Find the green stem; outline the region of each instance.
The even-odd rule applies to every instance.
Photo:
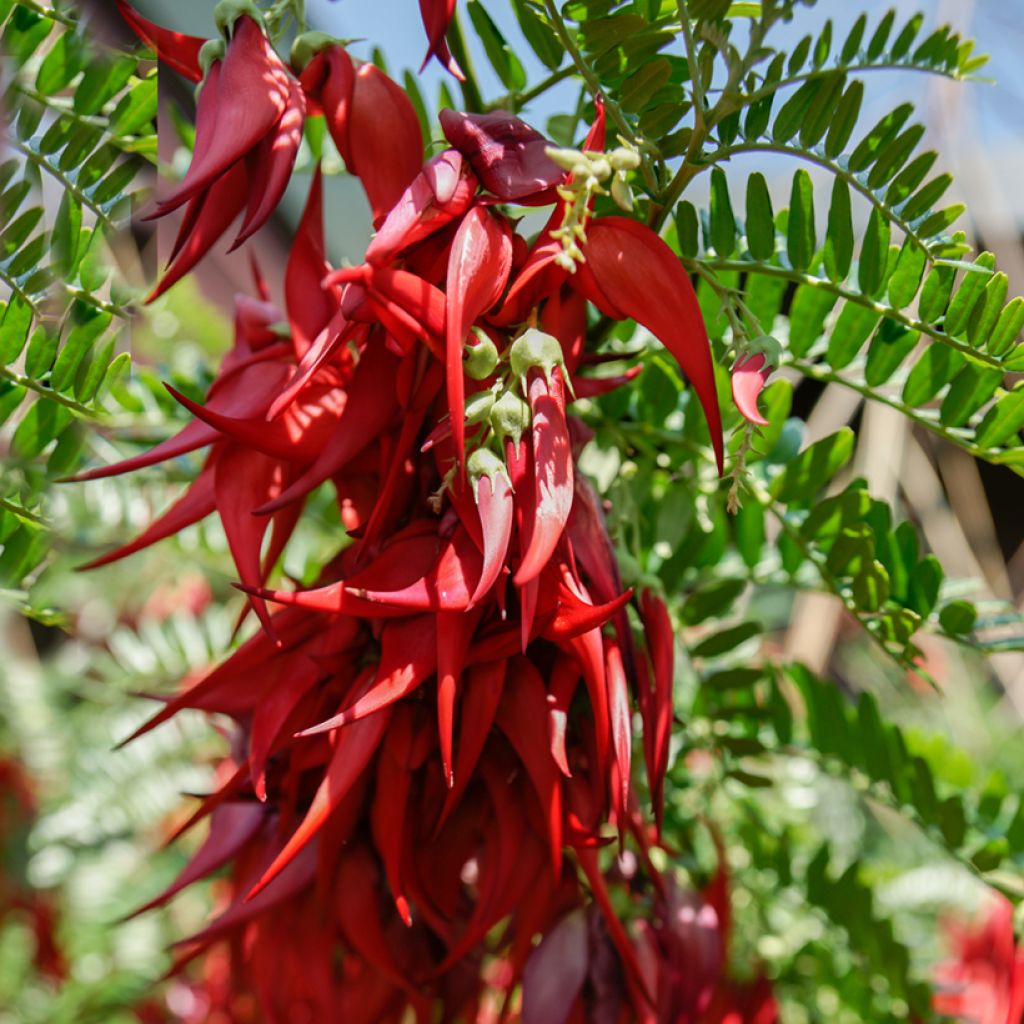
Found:
[[[514,94],[510,97],[515,103],[518,108],[525,106],[554,86],[572,75],[575,69],[572,65],[567,65],[551,73],[535,86],[523,93]]]
[[[845,65],[829,65],[791,76],[761,87],[743,96],[744,106],[750,106],[767,96],[787,87],[800,84],[809,80],[838,72],[849,74],[859,74],[871,71],[913,71],[929,74],[933,74],[955,81],[962,81],[957,75],[935,68],[925,68],[907,64],[885,63],[876,64],[864,63]]]
[[[23,301],[30,309],[34,317],[37,317],[41,314],[33,298],[19,286],[17,281],[0,268],[0,280],[10,289],[12,293]]]
[[[549,20],[557,35],[580,75],[584,80],[595,98],[601,97],[606,113],[623,137],[636,146],[637,141],[634,131],[620,108],[604,91],[597,76],[580,51],[568,30],[553,0],[544,0],[544,4]]]
[[[890,206],[873,190],[859,180],[857,176],[833,160],[793,146],[768,142],[745,142],[721,148],[707,156],[708,166],[729,160],[733,156],[745,153],[770,153],[804,160],[828,171],[845,182],[849,188],[861,196],[888,221],[896,226],[927,253],[929,249],[927,241],[916,232],[909,222],[895,214]]]
[[[45,6],[35,0],[17,0],[18,5],[71,29],[78,29],[78,21],[58,10],[54,8]]]
[[[482,113],[486,108],[477,80],[470,53],[467,48],[459,14],[456,10],[449,26],[447,39],[452,55],[463,70],[464,78],[461,84],[463,99],[467,112]]]
[[[19,518],[27,520],[37,525],[45,527],[49,526],[46,520],[20,505],[0,497],[0,509],[8,512]]]
[[[81,415],[92,419],[96,419],[96,411],[57,392],[36,380],[18,373],[8,368],[0,368],[0,374],[11,382],[34,392],[47,400],[63,406]]]
[[[81,205],[89,209],[96,217],[97,221],[109,230],[113,230],[114,226],[108,216],[79,188],[57,167],[51,164],[45,157],[38,153],[18,139],[8,137],[8,143],[30,161],[57,181],[62,187],[76,198]]]
[[[927,336],[969,357],[972,362],[981,363],[993,369],[1005,369],[1001,360],[982,350],[947,335],[933,325],[923,322],[856,292],[848,291],[830,280],[811,276],[788,268],[757,262],[742,260],[695,259],[683,257],[683,262],[696,273],[698,265],[702,265],[713,271],[743,273],[754,273],[788,281],[797,285],[805,284],[875,312],[909,329]]]

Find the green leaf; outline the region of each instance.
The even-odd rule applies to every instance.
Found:
[[[1012,439],[1016,438],[1024,427],[1024,391],[1018,389],[1005,394],[989,409],[977,430],[976,443],[982,448],[996,448],[1004,445]]]
[[[522,64],[492,19],[479,0],[470,0],[467,6],[473,26],[482,43],[489,60],[502,84],[511,92],[521,91],[525,87],[526,77]]]
[[[51,237],[51,246],[57,267],[65,273],[69,272],[76,263],[81,235],[82,217],[82,210],[78,201],[71,192],[65,191],[61,199]]]
[[[124,88],[136,70],[137,62],[135,58],[128,56],[122,56],[108,64],[102,61],[95,61],[88,65],[75,92],[73,103],[74,110],[81,114],[90,115],[99,113],[105,104]]]
[[[1015,297],[1003,309],[988,339],[987,348],[992,355],[1001,356],[1010,351],[1024,326],[1024,297]]]
[[[870,297],[875,297],[880,291],[885,280],[888,258],[890,231],[889,222],[876,207],[871,213],[865,233],[858,268],[858,281],[861,292]]]
[[[883,320],[870,346],[864,372],[864,377],[869,386],[877,388],[886,383],[917,345],[919,338],[918,333],[890,320]]]
[[[836,296],[810,285],[802,285],[797,288],[790,311],[790,323],[789,350],[798,357],[805,355],[814,343],[823,333],[825,320],[837,301]]]
[[[720,656],[733,650],[748,641],[764,633],[764,627],[762,623],[754,621],[749,621],[716,632],[700,641],[690,651],[691,657],[706,658],[711,658]]]
[[[526,0],[511,0],[519,25],[527,42],[541,62],[551,71],[557,70],[564,61],[565,51],[553,29],[537,14]]]
[[[967,333],[969,342],[976,348],[986,346],[1004,307],[1008,291],[1008,279],[1005,273],[1000,272],[994,274],[986,285],[980,301],[976,304],[969,321]]]
[[[938,393],[953,377],[964,363],[964,357],[954,349],[939,343],[933,343],[928,346],[913,366],[904,385],[902,396],[904,403],[913,408],[922,406],[933,399]]]
[[[116,339],[112,337],[97,351],[90,349],[85,354],[78,366],[73,387],[75,398],[83,404],[89,403],[96,395],[113,358]]]
[[[736,235],[736,223],[730,200],[726,175],[720,168],[713,168],[711,179],[710,210],[710,242],[719,258],[728,259],[735,249]]]
[[[754,258],[761,261],[769,261],[775,254],[775,227],[771,199],[766,180],[762,174],[755,172],[748,177],[746,199],[746,233],[748,249]]]
[[[132,88],[119,102],[112,116],[110,129],[114,134],[122,136],[136,134],[155,120],[157,109],[157,80],[155,73]]]
[[[970,602],[962,600],[948,602],[939,612],[939,619],[941,627],[948,633],[954,635],[964,635],[969,633],[973,630],[977,617],[976,609]]]
[[[746,588],[746,580],[722,578],[707,583],[688,596],[681,610],[680,618],[684,625],[696,625],[710,618],[723,616]]]
[[[25,363],[25,372],[28,377],[37,380],[50,370],[54,360],[59,339],[57,335],[48,331],[44,326],[39,326],[34,331],[28,346]]]
[[[621,88],[621,107],[629,113],[639,113],[644,109],[655,95],[669,80],[672,74],[672,66],[668,59],[659,56],[659,58],[642,63],[638,69],[626,79]]]
[[[36,78],[36,90],[43,95],[51,96],[59,92],[67,86],[83,66],[82,39],[73,32],[64,32],[57,39],[40,65]]]
[[[914,240],[908,238],[904,243],[893,272],[888,281],[888,295],[891,305],[897,309],[902,309],[910,305],[918,291],[927,260],[927,254]]]
[[[3,47],[7,54],[19,65],[24,64],[49,35],[55,24],[51,19],[41,16],[24,5],[18,4],[15,8],[3,36]]]
[[[2,321],[0,321],[0,366],[7,366],[19,356],[27,338],[32,321],[32,309],[24,299],[17,295],[12,297],[4,310]]]
[[[977,257],[971,270],[965,273],[960,285],[949,304],[943,326],[946,333],[954,338],[965,334],[969,320],[976,304],[981,298],[995,265],[995,257],[989,252],[984,252]]]
[[[825,140],[825,153],[834,160],[844,151],[858,122],[864,93],[864,87],[862,81],[856,80],[850,84],[836,108]]]
[[[813,183],[807,170],[801,169],[794,174],[791,192],[787,238],[787,251],[791,265],[798,270],[806,270],[812,261],[816,250],[816,237],[813,202]]]
[[[843,429],[813,444],[798,455],[772,484],[771,490],[774,497],[787,504],[808,501],[821,491],[838,471],[848,462],[853,452],[855,435],[848,427]]]
[[[954,378],[940,408],[940,419],[945,426],[958,427],[967,423],[971,416],[990,400],[1003,379],[1003,370],[979,366],[972,363],[966,363]]]
[[[843,90],[846,78],[845,73],[841,71],[833,71],[819,79],[819,87],[807,111],[799,130],[800,141],[803,147],[812,148],[818,143],[834,123],[837,110],[844,97]]]
[[[830,280],[838,283],[846,279],[851,267],[854,247],[854,238],[850,194],[849,188],[845,180],[837,177],[834,181],[826,236],[824,246],[824,262],[826,273]]]
[[[33,403],[17,428],[12,439],[12,448],[21,458],[28,459],[38,456],[61,432],[71,420],[71,413],[67,408],[54,402],[42,400]]]
[[[112,314],[99,312],[93,314],[89,319],[71,329],[57,357],[51,377],[50,386],[58,391],[65,391],[72,385],[80,364],[97,339],[112,321]]]
[[[956,270],[952,266],[934,266],[927,276],[921,294],[918,310],[920,318],[923,322],[930,323],[937,322],[944,314],[947,307],[955,280]]]
[[[689,258],[695,258],[699,252],[699,221],[697,211],[693,204],[685,200],[677,205],[673,215],[679,244],[680,254]]]
[[[860,304],[848,302],[844,304],[839,316],[831,330],[826,357],[829,364],[835,369],[843,369],[854,359],[877,325],[880,319],[879,313]]]

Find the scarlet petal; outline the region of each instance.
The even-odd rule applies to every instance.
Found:
[[[531,431],[534,457],[535,503],[527,546],[514,578],[516,584],[521,585],[535,578],[549,561],[561,537],[571,512],[573,497],[573,461],[566,420],[564,394],[560,371],[556,369],[552,374],[553,384],[549,385],[542,372],[531,370],[528,391],[533,420]]]
[[[385,709],[340,731],[325,775],[301,824],[246,897],[250,901],[266,888],[295,858],[309,843],[360,776],[375,753],[390,721],[390,709]]]
[[[180,185],[159,203],[162,213],[180,206],[208,186],[240,160],[272,130],[282,117],[288,102],[290,76],[259,27],[250,17],[244,15],[237,20],[216,85],[216,119],[209,142],[203,146]]]
[[[327,261],[324,237],[322,187],[322,172],[317,166],[305,208],[290,250],[285,275],[285,293],[287,310],[297,357],[301,359],[328,323],[339,304],[336,291],[324,288],[320,282],[330,269]]]
[[[489,592],[497,580],[505,563],[511,537],[514,513],[513,495],[510,482],[502,472],[492,478],[484,476],[476,483],[475,494],[482,529],[483,549],[483,563],[480,579],[470,600],[470,606],[474,605]]]
[[[289,77],[287,106],[278,124],[249,155],[255,167],[251,175],[252,180],[251,193],[247,211],[232,250],[238,247],[265,224],[277,207],[289,183],[302,138],[306,111],[305,99],[297,81]]]
[[[446,359],[448,406],[457,463],[461,471],[464,466],[465,433],[463,347],[473,322],[496,302],[504,290],[510,272],[512,256],[511,233],[506,222],[500,221],[484,207],[475,206],[464,217],[452,243],[448,266],[446,289]]]
[[[476,192],[477,182],[468,164],[457,150],[446,150],[432,158],[417,175],[388,214],[383,224],[367,248],[365,258],[368,263],[383,266],[414,244],[430,236],[461,215],[468,209]]]
[[[589,222],[584,253],[587,261],[579,267],[575,280],[586,296],[605,313],[616,319],[631,318],[649,329],[675,358],[692,384],[705,413],[720,473],[724,465],[722,428],[709,341],[700,308],[692,285],[678,258],[661,238],[640,222],[621,217],[602,217]]]
[[[380,225],[420,170],[423,158],[423,143],[421,127],[414,108],[404,91],[374,64],[364,64],[356,73],[348,115],[347,136],[349,152],[342,151],[350,170],[360,178],[371,206],[375,225]]]
[[[748,422],[760,426],[767,426],[768,422],[760,413],[757,403],[758,398],[772,369],[766,366],[766,357],[764,353],[756,353],[737,362],[731,373],[731,388],[734,401],[741,414]]]
[[[196,266],[224,233],[245,206],[247,191],[247,172],[244,162],[238,162],[211,184],[207,193],[195,200],[202,205],[193,219],[188,234],[167,271],[156,287],[147,298],[147,303],[153,302]]]
[[[203,77],[199,61],[199,51],[207,40],[167,29],[143,17],[125,0],[116,0],[119,13],[140,39],[156,53],[159,60],[193,82],[198,82]]]

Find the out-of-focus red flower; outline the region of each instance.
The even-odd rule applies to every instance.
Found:
[[[936,1012],[972,1024],[1019,1024],[1024,1017],[1024,952],[1016,941],[1013,928],[1013,906],[1004,896],[994,896],[984,919],[974,926],[951,921],[946,924],[946,933],[955,956],[941,966],[937,974],[939,990],[933,999]]]

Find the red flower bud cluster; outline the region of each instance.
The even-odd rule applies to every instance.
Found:
[[[674,657],[671,621],[662,599],[646,591],[634,607],[643,629],[635,634],[599,503],[575,462],[589,432],[570,412],[574,395],[596,394],[623,381],[588,377],[587,302],[614,319],[637,319],[675,355],[704,409],[720,465],[722,436],[710,350],[691,282],[668,246],[643,224],[620,217],[590,217],[580,242],[585,261],[570,273],[549,230],[561,223],[562,206],[533,242],[524,237],[507,203],[551,202],[566,176],[545,156],[538,133],[511,116],[445,114],[444,130],[453,147],[425,162],[418,118],[404,92],[373,65],[357,65],[339,45],[323,45],[302,69],[285,69],[248,13],[240,16],[202,88],[193,167],[160,209],[188,201],[184,240],[159,290],[166,288],[245,210],[242,239],[274,208],[304,110],[320,110],[349,171],[361,179],[378,231],[361,265],[332,271],[326,259],[319,173],[314,179],[286,269],[284,314],[261,296],[237,299],[234,343],[202,405],[176,394],[196,417],[181,433],[141,456],[85,475],[112,475],[206,448],[204,467],[181,499],[140,537],[94,564],[120,558],[217,512],[240,576],[263,627],[217,667],[167,703],[140,733],[189,708],[227,716],[238,725],[218,786],[188,821],[209,820],[209,836],[177,881],[152,906],[223,867],[228,870],[228,899],[213,923],[183,943],[177,968],[226,941],[233,955],[223,1019],[362,1021],[444,1020],[769,1022],[775,1019],[770,992],[733,991],[722,976],[728,917],[725,896],[683,896],[650,862],[656,832],[644,824],[632,780],[632,716],[639,711],[648,781],[658,821],[669,755]],[[315,587],[284,592],[266,586],[313,490],[331,486],[347,533]],[[607,878],[597,862],[616,832],[640,851],[641,888],[616,868]],[[196,47],[145,30],[172,67],[186,65]],[[584,148],[604,148],[601,107]]]

